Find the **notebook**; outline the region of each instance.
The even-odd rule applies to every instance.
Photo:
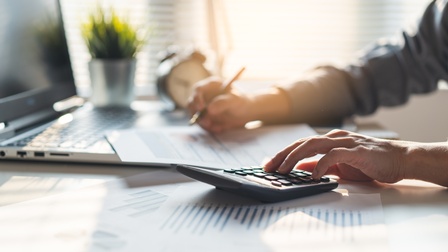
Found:
[[[0,2],[0,159],[6,159],[108,163],[123,163],[105,137],[107,131],[132,127],[134,123],[139,117],[139,113],[129,108],[97,108],[84,104],[80,104],[75,85],[63,23],[60,3],[56,0],[13,0]]]

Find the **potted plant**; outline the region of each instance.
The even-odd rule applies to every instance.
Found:
[[[100,7],[96,11],[90,14],[87,21],[82,24],[82,35],[92,58],[89,64],[89,69],[92,89],[91,102],[96,106],[104,107],[107,106],[129,106],[134,98],[134,80],[136,64],[136,55],[145,43],[145,39],[139,37],[137,29],[124,19],[119,17],[112,9],[108,16]]]

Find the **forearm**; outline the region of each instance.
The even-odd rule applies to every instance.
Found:
[[[292,105],[290,100],[287,95],[284,91],[274,87],[269,89],[263,90],[250,96],[249,98],[251,106],[248,113],[249,115],[250,121],[257,120],[262,121],[267,124],[272,124],[285,123],[289,122],[292,117]]]
[[[350,81],[344,72],[332,66],[322,66],[310,72],[300,80],[296,82],[285,83],[277,86],[286,92],[291,105],[291,117],[296,122],[304,122],[313,125],[325,125],[339,123],[345,118],[353,115],[357,106],[357,99],[349,85]]]
[[[405,179],[416,179],[425,181],[448,187],[448,142],[443,142],[441,143],[418,143],[410,145],[408,153],[404,163],[405,167]]]
[[[300,80],[279,86],[288,93],[291,104],[293,117],[299,122],[304,122],[312,124],[322,124],[331,123],[352,115],[366,115],[374,113],[381,106],[397,106],[407,102],[411,94],[422,93],[427,93],[437,89],[437,84],[440,79],[448,80],[447,62],[446,51],[446,29],[442,29],[448,25],[448,18],[442,16],[448,15],[448,11],[444,11],[444,6],[436,6],[433,2],[427,9],[416,32],[403,33],[399,40],[377,43],[366,49],[361,57],[351,64],[341,68],[329,66],[324,66],[316,69]],[[438,18],[442,18],[442,24]]]

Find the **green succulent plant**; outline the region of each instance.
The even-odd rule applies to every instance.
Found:
[[[138,35],[137,29],[124,19],[120,18],[112,9],[110,15],[106,16],[104,12],[100,7],[98,10],[90,14],[87,22],[83,23],[81,28],[82,34],[92,58],[97,59],[113,59],[134,58],[137,53],[145,43],[146,39],[142,39]]]

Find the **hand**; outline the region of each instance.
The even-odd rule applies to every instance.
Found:
[[[221,94],[222,86],[223,85],[221,81],[215,77],[211,77],[203,80],[197,83],[190,99],[187,107],[191,114],[193,114],[206,108],[206,113],[202,115],[198,122],[199,125],[206,130],[214,133],[218,133],[233,128],[243,127],[249,120],[249,111],[252,101],[249,96],[239,93],[236,89],[232,89],[229,93]]]
[[[326,174],[333,174],[338,176],[343,179],[358,181],[363,181],[376,180],[382,182],[393,183],[405,178],[405,159],[408,153],[408,148],[411,144],[410,142],[386,140],[369,137],[351,132],[339,130],[334,130],[325,135],[300,139],[281,151],[265,165],[266,172],[272,172],[276,170],[281,173],[289,173],[293,168],[311,171],[313,179],[317,179]],[[317,154],[323,154],[323,156],[319,161],[298,162],[305,158],[314,156]]]

